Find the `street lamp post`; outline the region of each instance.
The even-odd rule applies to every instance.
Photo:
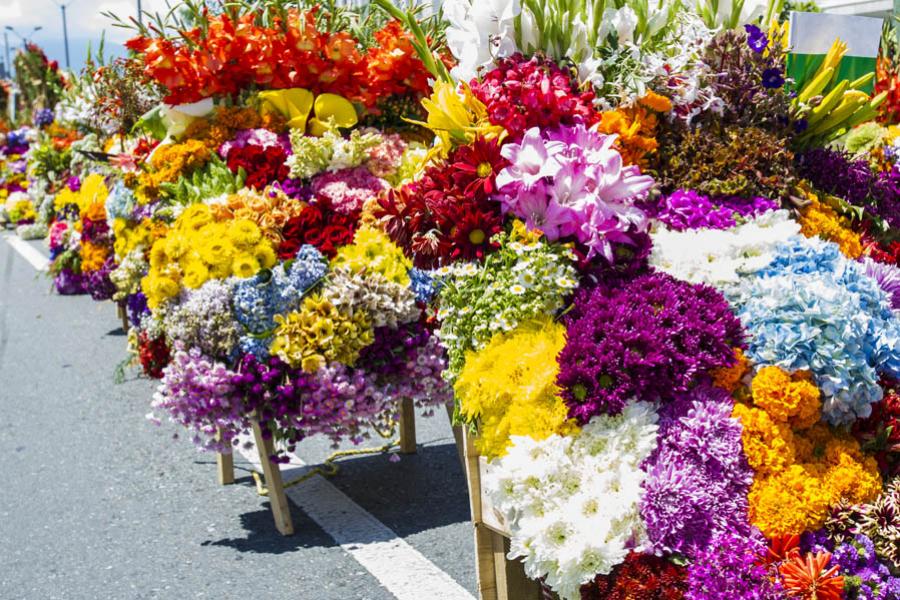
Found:
[[[141,0],[137,0],[137,16],[138,22],[141,26],[142,24],[142,5]]]
[[[12,80],[12,64],[10,60],[10,53],[8,36],[8,32],[4,30],[4,38],[5,54],[6,68],[8,72],[8,77]]]
[[[32,36],[38,31],[42,30],[42,26],[37,26],[32,29],[26,36],[21,35],[16,29],[11,26],[6,26],[5,29],[8,32],[12,33],[20,39],[22,43],[23,50],[27,48],[27,43]],[[8,46],[8,41],[6,41],[6,51],[8,55],[9,51]]]

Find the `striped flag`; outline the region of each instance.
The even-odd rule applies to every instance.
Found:
[[[788,42],[790,52],[787,58],[787,75],[797,81],[802,81],[817,69],[835,40],[839,38],[848,45],[848,50],[841,63],[835,81],[846,79],[852,81],[875,70],[883,22],[880,18],[820,13],[791,12]],[[871,83],[860,90],[871,93],[875,84]]]

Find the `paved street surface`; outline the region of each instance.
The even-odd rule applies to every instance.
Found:
[[[475,592],[474,560],[464,479],[446,414],[418,420],[419,453],[392,464],[384,454],[342,459],[340,473],[326,480],[318,476],[289,490],[296,534],[285,538],[275,532],[267,500],[256,494],[247,457],[236,454],[236,485],[217,485],[214,456],[197,452],[188,439],[172,437],[182,431],[166,422],[158,428],[145,419],[155,383],[130,372],[125,383],[114,384],[114,368],[125,356],[125,338],[112,303],[96,303],[86,296],[62,297],[50,292],[50,279],[36,269],[46,251],[40,243],[11,242],[9,233],[0,233],[0,454],[8,464],[0,490],[0,599],[166,599],[433,600],[472,600]],[[309,440],[298,446],[297,462],[316,465],[331,452],[327,441]]]

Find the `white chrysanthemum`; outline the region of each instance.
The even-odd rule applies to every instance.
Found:
[[[645,475],[639,466],[656,446],[657,414],[651,403],[633,401],[617,416],[600,415],[593,418],[577,435],[563,437],[555,434],[539,442],[527,437],[513,436],[507,455],[489,464],[484,483],[495,507],[504,514],[511,531],[511,558],[523,557],[526,574],[533,578],[541,578],[564,599],[579,598],[579,587],[599,574],[606,574],[623,561],[630,548],[644,543],[646,536],[639,509]]]
[[[799,224],[790,218],[788,211],[779,210],[766,213],[741,225],[725,230],[706,229],[702,230],[673,231],[663,227],[651,234],[653,241],[653,250],[649,260],[651,265],[680,279],[695,283],[703,283],[722,288],[737,283],[742,275],[753,273],[766,267],[772,261],[776,247],[798,233],[800,228]]]

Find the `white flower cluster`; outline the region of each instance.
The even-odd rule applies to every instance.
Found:
[[[649,261],[651,265],[677,278],[694,283],[703,283],[722,288],[738,283],[742,275],[753,273],[768,266],[778,245],[799,233],[800,225],[791,218],[787,210],[778,210],[765,213],[738,226],[724,230],[711,229],[676,231],[661,227],[652,233],[653,249]]]
[[[337,308],[351,313],[358,310],[364,311],[370,316],[374,327],[387,327],[396,328],[402,324],[409,323],[418,319],[421,313],[416,303],[415,293],[409,288],[387,280],[384,276],[377,272],[365,273],[355,273],[346,267],[337,267],[328,275],[328,284],[324,287],[323,296]]]
[[[504,513],[511,531],[511,558],[524,557],[525,572],[532,578],[544,577],[546,582],[563,600],[580,598],[579,588],[599,574],[607,574],[624,559],[630,550],[647,542],[639,507],[645,474],[639,467],[656,446],[658,416],[652,404],[634,400],[617,416],[602,415],[594,417],[577,435],[562,437],[556,434],[542,441],[515,435],[507,455],[491,463],[485,476],[485,486],[496,508]]]

